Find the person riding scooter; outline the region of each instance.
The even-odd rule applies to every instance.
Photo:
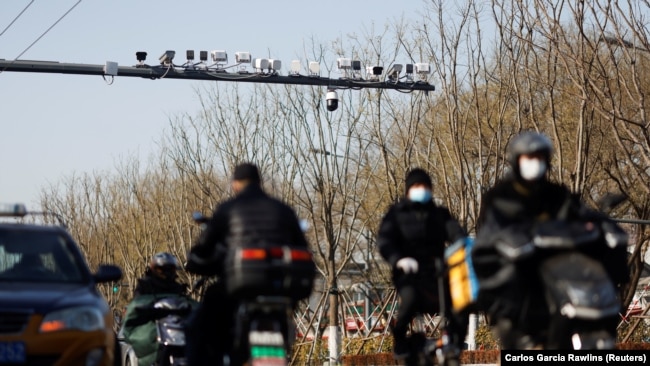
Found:
[[[413,345],[418,336],[407,337],[407,330],[413,318],[419,313],[435,314],[446,308],[447,330],[453,346],[459,354],[465,335],[467,324],[465,315],[453,314],[449,311],[451,302],[448,281],[439,281],[440,276],[444,276],[442,262],[446,245],[466,237],[465,231],[447,208],[434,203],[432,195],[433,184],[428,173],[419,167],[408,172],[405,179],[405,198],[390,206],[381,223],[378,234],[378,247],[382,257],[392,266],[392,279],[400,298],[400,303],[396,323],[391,327],[394,339],[394,358],[400,360],[407,359],[415,353]]]
[[[188,302],[192,302],[187,296],[187,285],[177,282],[177,271],[180,267],[177,258],[168,252],[160,252],[153,255],[149,262],[144,276],[138,280],[133,299],[127,306],[124,322],[124,335],[126,342],[131,345],[138,359],[139,366],[150,366],[155,362],[157,352],[155,320],[152,308],[154,303],[158,300],[170,297],[180,297],[187,298]]]
[[[254,247],[263,252],[270,247],[279,246],[307,249],[308,245],[296,214],[292,208],[283,202],[268,195],[262,188],[260,175],[257,166],[251,163],[243,163],[235,167],[231,183],[235,196],[217,206],[201,235],[191,250],[186,270],[199,274],[205,274],[205,266],[209,267],[207,273],[219,275],[219,280],[208,287],[198,309],[190,321],[187,330],[188,362],[190,366],[223,364],[224,357],[229,357],[233,347],[235,321],[239,300],[230,294],[227,284],[226,258],[232,255],[238,249]],[[221,254],[215,260],[215,253]],[[218,326],[219,332],[213,331]],[[301,299],[293,299],[294,303]]]
[[[599,222],[603,217],[590,209],[564,185],[552,182],[548,178],[551,167],[553,148],[551,141],[543,134],[532,131],[526,131],[514,137],[508,144],[506,158],[511,167],[510,174],[485,193],[482,200],[477,226],[477,234],[472,255],[472,260],[479,282],[478,306],[488,314],[494,326],[494,330],[504,349],[536,348],[545,342],[545,335],[550,322],[550,315],[540,277],[539,261],[535,254],[515,265],[508,267],[502,262],[496,244],[503,237],[517,237],[522,246],[510,251],[511,256],[524,251],[524,244],[531,242],[540,226],[553,221],[566,222]],[[620,287],[628,281],[625,246],[609,246],[604,244],[590,246],[586,251],[589,256],[602,264],[613,284]],[[615,335],[616,319],[612,320],[608,330]],[[514,268],[507,277],[506,268]]]

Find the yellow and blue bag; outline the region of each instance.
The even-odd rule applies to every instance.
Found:
[[[447,266],[451,298],[452,307],[454,311],[459,312],[475,302],[478,295],[479,286],[477,277],[472,264],[471,255],[472,248],[474,244],[474,239],[470,237],[465,238],[457,241],[445,249],[445,262]]]

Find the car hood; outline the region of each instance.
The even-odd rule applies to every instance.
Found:
[[[0,311],[9,309],[25,311],[32,311],[36,313],[44,313],[61,308],[73,306],[88,305],[104,307],[106,302],[103,299],[95,290],[93,286],[85,284],[41,284],[14,283],[10,284],[0,284]]]

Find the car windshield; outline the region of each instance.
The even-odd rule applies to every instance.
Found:
[[[75,256],[70,250],[65,236],[55,232],[47,231],[21,230],[0,228],[0,282],[14,281],[37,282],[76,283],[83,281],[83,273]]]

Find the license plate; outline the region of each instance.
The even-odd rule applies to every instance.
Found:
[[[24,342],[0,342],[0,363],[24,363],[26,360],[26,351]]]

